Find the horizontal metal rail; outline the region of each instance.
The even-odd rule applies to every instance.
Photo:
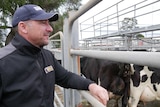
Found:
[[[62,31],[60,31],[58,32],[53,35],[49,37],[50,40],[59,35],[60,36],[60,40],[61,40],[63,39],[63,35]],[[61,46],[62,46],[62,45],[61,44]]]
[[[84,39],[85,40],[99,39],[103,39],[111,37],[122,36],[123,36],[127,34],[134,34],[143,32],[147,32],[160,30],[160,24],[156,24],[158,25],[153,25],[145,27],[135,29],[131,30],[121,31],[110,34],[101,35],[101,36],[92,37]]]
[[[75,50],[71,49],[71,54],[73,55],[77,55],[90,57],[102,59],[106,59],[115,61],[120,62],[135,64],[140,65],[144,65],[152,67],[160,68],[160,53],[158,52],[139,52],[135,51],[137,52],[131,51],[133,52],[127,51],[104,51],[88,50]]]

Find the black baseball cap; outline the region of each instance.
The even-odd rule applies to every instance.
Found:
[[[26,4],[28,5],[24,5],[17,9],[14,14],[13,17],[12,21],[12,25],[13,27],[17,26],[20,21],[35,20],[46,20],[53,21],[57,21],[59,16],[58,15],[58,14],[54,12],[50,13],[45,12],[40,6],[32,4]]]

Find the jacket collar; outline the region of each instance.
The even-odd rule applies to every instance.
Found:
[[[33,45],[21,36],[18,34],[17,33],[11,42],[16,48],[28,54],[34,55],[40,52],[41,50],[41,48],[39,48]]]

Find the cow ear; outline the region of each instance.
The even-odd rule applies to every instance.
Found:
[[[121,76],[123,76],[125,69],[125,64],[121,63],[117,63],[119,64],[117,65],[119,69],[118,75]]]
[[[139,71],[139,73],[142,69],[143,71],[144,66],[136,65],[134,63],[133,68],[136,70],[134,71]]]

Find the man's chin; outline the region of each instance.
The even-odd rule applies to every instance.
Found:
[[[48,42],[44,43],[39,46],[42,47],[48,45]]]

